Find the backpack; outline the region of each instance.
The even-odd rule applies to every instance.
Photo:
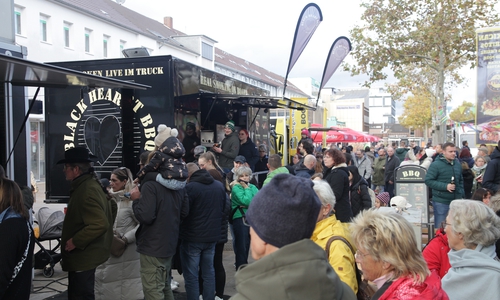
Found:
[[[357,262],[355,265],[355,269],[356,277],[358,285],[358,291],[356,295],[358,300],[370,300],[376,291],[371,287],[366,279],[362,279],[362,272],[358,268]],[[345,243],[349,248],[353,254],[354,257],[356,253],[353,248],[351,244],[344,238],[340,236],[332,236],[328,241],[325,250],[327,254],[327,259],[329,259],[331,242],[339,240]]]

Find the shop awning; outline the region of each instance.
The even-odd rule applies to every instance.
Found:
[[[0,54],[0,82],[7,82],[17,86],[50,87],[61,87],[76,86],[99,87],[138,89],[144,90],[151,87],[146,85],[109,78],[92,75],[77,71],[48,64],[40,63],[14,57]]]

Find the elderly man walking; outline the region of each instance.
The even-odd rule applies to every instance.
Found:
[[[365,154],[363,150],[357,150],[355,154],[354,164],[358,169],[359,174],[367,181],[368,185],[368,187],[371,187],[372,164],[372,161]]]
[[[62,269],[68,272],[68,299],[94,299],[94,284],[96,267],[103,263],[109,258],[111,244],[113,236],[113,226],[116,215],[116,205],[114,201],[108,200],[92,168],[91,163],[96,161],[97,157],[90,154],[86,148],[76,147],[66,151],[64,159],[60,160],[57,164],[64,164],[64,172],[67,181],[71,182],[70,198],[63,224],[61,239]]]

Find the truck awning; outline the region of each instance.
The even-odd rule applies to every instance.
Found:
[[[99,87],[138,89],[144,90],[150,88],[150,86],[126,81],[103,77],[92,75],[77,71],[48,64],[40,63],[14,57],[0,54],[0,82],[7,82],[17,86],[50,87],[61,87],[76,86]]]
[[[316,110],[316,107],[309,106],[291,99],[278,97],[266,96],[237,95],[231,94],[221,94],[201,92],[196,96],[202,99],[211,99],[225,101],[230,101],[236,104],[240,104],[244,106],[259,108],[267,108],[271,109],[280,108],[287,108],[301,110]],[[187,95],[183,96],[178,97],[180,98],[187,97],[192,97],[192,95]]]

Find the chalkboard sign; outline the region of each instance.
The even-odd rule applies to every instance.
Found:
[[[417,165],[404,165],[395,169],[395,195],[406,197],[407,202],[411,204],[415,208],[420,209],[422,213],[422,223],[426,224],[429,223],[428,214],[428,190],[425,184],[426,169]]]

